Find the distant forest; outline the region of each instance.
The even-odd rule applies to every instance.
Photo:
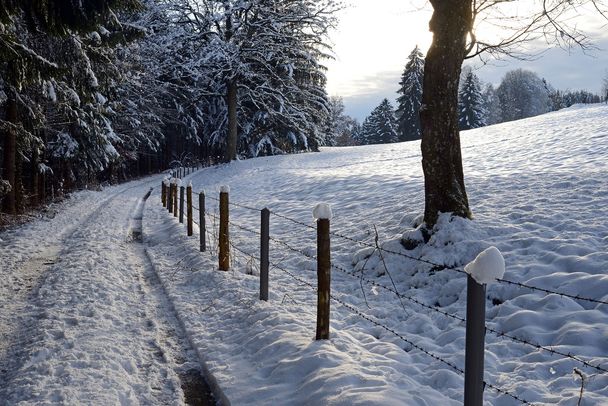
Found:
[[[608,70],[603,82],[601,95],[582,90],[557,90],[545,79],[530,71],[519,69],[507,72],[498,87],[482,83],[472,68],[464,66],[461,76],[459,96],[459,128],[464,130],[526,118],[580,104],[608,102]],[[334,122],[337,126],[335,132],[339,136],[333,140],[338,145],[360,145],[397,142],[421,139],[421,129],[419,113],[422,98],[422,84],[424,73],[424,56],[417,46],[410,54],[399,84],[396,109],[386,97],[361,124],[344,114],[344,106],[340,99],[333,99]]]

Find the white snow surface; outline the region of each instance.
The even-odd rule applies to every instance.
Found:
[[[504,258],[500,252],[496,247],[492,246],[481,252],[472,262],[470,262],[465,266],[464,271],[473,277],[478,284],[490,284],[495,282],[503,277],[505,272],[505,263]]]
[[[315,206],[313,210],[313,217],[315,220],[322,219],[326,219],[331,220],[333,216],[332,210],[330,205],[326,203],[320,203],[316,205]]]
[[[492,245],[505,256],[505,279],[564,293],[608,301],[608,211],[608,107],[599,105],[573,108],[525,120],[463,132],[462,145],[465,175],[474,222],[442,214],[427,243],[420,243],[419,223],[424,201],[419,142],[360,147],[324,148],[321,153],[259,158],[201,170],[185,177],[197,192],[230,184],[232,205],[230,209],[231,272],[217,271],[218,203],[210,193],[207,200],[207,252],[199,252],[199,228],[188,238],[184,227],[160,203],[161,176],[106,190],[78,194],[53,220],[33,222],[2,234],[0,280],[1,342],[24,344],[0,348],[0,397],[10,404],[53,403],[115,404],[184,404],[173,362],[161,362],[150,349],[159,337],[154,309],[174,312],[198,359],[231,405],[460,405],[463,399],[463,375],[439,359],[464,369],[466,274],[448,269],[435,269],[431,262],[461,268]],[[608,305],[548,294],[498,282],[487,287],[487,327],[608,368]],[[579,399],[581,380],[573,371],[576,367],[586,376],[582,405],[604,405],[608,396],[608,375],[568,358],[486,332],[485,381],[534,404],[575,405]],[[332,300],[330,341],[315,341],[316,301],[316,235],[309,211],[318,201],[330,203],[335,213],[332,222],[332,289],[332,296],[367,316],[373,323]],[[152,307],[141,270],[147,268],[140,252],[125,241],[131,212],[150,185],[157,186],[145,207],[143,221],[144,248],[169,306]],[[271,208],[270,301],[259,301],[259,212],[247,208]],[[484,403],[499,406],[521,403],[486,386]],[[37,258],[56,258],[43,277],[28,280],[38,266]],[[400,291],[401,299],[392,292],[365,283],[361,277]],[[401,236],[410,236],[418,244],[404,249]]]
[[[230,193],[230,186],[228,185],[221,185],[219,188],[220,193]]]

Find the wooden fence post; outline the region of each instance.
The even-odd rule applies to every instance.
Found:
[[[170,181],[169,184],[167,200],[167,208],[169,213],[172,213],[173,211],[173,191],[174,183]]]
[[[270,212],[268,208],[264,208],[261,212],[261,226],[260,249],[260,300],[268,301],[269,289],[269,243],[270,239],[269,234],[269,224]]]
[[[163,207],[166,207],[166,187],[165,180],[163,180],[161,184],[161,200]]]
[[[317,219],[317,265],[318,287],[318,300],[316,334],[316,340],[329,339],[330,325],[330,292],[331,270],[330,243],[330,228],[331,210],[328,204],[318,204],[313,211],[314,218]]]
[[[219,270],[228,271],[230,267],[229,226],[229,186],[222,186],[220,190],[220,213],[219,236]]]
[[[178,215],[178,192],[177,194],[178,188],[178,182],[177,179],[173,187],[173,211],[174,217],[177,217]]]
[[[467,277],[467,299],[466,332],[465,369],[465,381],[464,404],[468,406],[482,406],[484,386],[483,380],[484,372],[485,334],[485,317],[486,311],[485,307],[486,285],[477,283],[473,277],[469,275]]]
[[[192,193],[192,185],[193,184],[189,183],[187,189],[187,235],[192,237],[193,233],[193,222]]]
[[[180,186],[180,195],[179,214],[179,222],[183,224],[184,220],[184,200],[185,188],[184,186]]]
[[[199,214],[200,236],[200,251],[205,253],[206,249],[206,235],[205,212],[205,196],[202,190],[199,194]]]

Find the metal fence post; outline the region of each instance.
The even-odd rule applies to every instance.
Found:
[[[261,212],[261,226],[260,249],[260,300],[268,301],[269,289],[269,243],[270,239],[269,234],[269,224],[270,212],[268,208],[264,208]]]
[[[219,236],[219,270],[228,271],[230,267],[229,229],[229,188],[226,186],[222,186],[220,194],[220,213]]]
[[[318,287],[318,304],[317,313],[316,340],[329,339],[330,311],[330,282],[331,278],[330,239],[329,233],[330,231],[330,219],[320,218],[317,221],[317,265]]]
[[[199,214],[200,236],[200,251],[205,253],[206,249],[206,235],[205,212],[205,197],[204,192],[199,192]]]
[[[477,283],[469,274],[467,280],[467,299],[466,332],[465,369],[465,381],[464,404],[468,406],[483,406],[484,374],[485,332],[485,315],[486,311],[485,307],[486,285]]]

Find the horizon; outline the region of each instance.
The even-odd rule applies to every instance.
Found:
[[[357,2],[341,12],[339,24],[330,37],[334,46],[335,59],[327,62],[328,95],[342,97],[345,105],[345,113],[362,122],[385,97],[395,104],[400,78],[411,51],[417,44],[426,56],[432,38],[427,26],[432,12],[424,5],[425,1],[417,1],[412,5],[396,0],[379,0],[372,4],[368,2]],[[608,68],[608,30],[601,30],[606,26],[591,15],[580,15],[589,26],[590,37],[597,48],[586,52],[579,49],[567,50],[538,43],[534,44],[530,52],[530,61],[507,58],[483,64],[478,60],[466,61],[466,65],[471,65],[482,82],[497,86],[508,71],[519,68],[532,71],[560,90],[585,90],[596,94],[600,92],[602,80]],[[390,33],[395,33],[399,41],[379,41]]]

